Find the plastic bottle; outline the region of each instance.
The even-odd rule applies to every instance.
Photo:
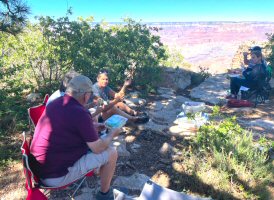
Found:
[[[237,94],[237,99],[240,100],[241,100],[241,92],[239,92],[238,96]]]

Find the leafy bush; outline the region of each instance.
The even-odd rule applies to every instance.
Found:
[[[106,23],[98,24],[91,26],[91,21],[81,19],[80,21],[71,21],[66,17],[60,18],[56,21],[48,17],[46,18],[40,18],[40,23],[44,31],[43,35],[47,38],[48,43],[53,47],[53,52],[56,58],[51,59],[55,62],[50,65],[62,67],[60,68],[65,70],[72,68],[89,77],[95,82],[98,71],[102,68],[108,68],[110,72],[110,82],[114,87],[120,84],[125,80],[125,71],[134,71],[135,85],[144,85],[143,82],[147,80],[142,76],[142,71],[153,72],[160,72],[159,67],[159,62],[166,57],[164,48],[158,36],[152,35],[146,26],[135,22],[130,19],[126,19],[124,25],[118,25],[108,26]],[[158,73],[150,73],[150,80],[158,80]],[[154,82],[148,82],[146,86],[152,86]],[[156,69],[151,70],[152,67]]]
[[[182,54],[179,49],[172,49],[168,47],[165,47],[168,58],[162,62],[162,65],[168,67],[175,67],[186,68],[190,68],[191,66],[190,64],[185,62],[184,56]]]
[[[269,63],[269,66],[271,66],[273,72],[274,70],[274,35],[272,32],[271,34],[267,34],[268,38],[268,44],[266,46],[267,50],[270,51],[270,52],[267,58],[266,58]],[[274,77],[274,73],[272,73],[273,78]]]
[[[198,85],[203,82],[206,78],[210,77],[212,75],[209,73],[209,69],[210,68],[206,67],[199,66],[199,72],[197,73],[193,73],[193,75],[191,77],[191,84],[196,86],[197,85]]]
[[[228,118],[219,123],[212,122],[206,125],[201,127],[195,139],[195,141],[198,147],[205,155],[209,154],[213,157],[212,166],[217,168],[221,171],[228,173],[231,179],[242,180],[251,186],[251,182],[259,183],[259,185],[263,186],[269,183],[273,178],[273,166],[267,162],[268,156],[268,151],[271,145],[269,141],[263,139],[257,146],[253,141],[252,134],[241,128],[236,122],[236,117]],[[257,188],[253,188],[254,192]]]
[[[85,20],[71,21],[67,16],[56,19],[49,17],[41,17],[38,24],[28,24],[22,32],[16,36],[4,33],[0,33],[0,48],[2,51],[0,62],[0,72],[1,102],[7,102],[0,105],[0,116],[17,116],[17,120],[26,120],[25,116],[17,113],[26,112],[23,102],[18,108],[14,106],[15,101],[24,102],[25,96],[31,92],[41,92],[42,96],[46,93],[50,94],[57,89],[57,86],[63,74],[72,69],[74,69],[89,77],[95,82],[99,69],[108,67],[110,70],[110,83],[115,87],[121,84],[125,80],[125,71],[134,71],[134,83],[146,90],[152,90],[161,77],[161,67],[159,67],[159,63],[166,58],[165,50],[158,36],[151,35],[149,28],[141,24],[128,19],[122,25],[109,26],[104,23],[93,26],[92,23],[93,18],[89,18]]]
[[[125,78],[125,71],[135,71],[135,84],[147,87],[155,86],[155,84],[159,79],[161,71],[159,67],[160,61],[166,58],[165,50],[158,36],[152,35],[146,25],[142,25],[129,19],[125,21],[124,25],[107,26],[104,24],[91,25],[91,19],[76,21],[69,21],[69,17],[62,17],[55,20],[49,17],[40,17],[39,24],[33,25],[29,24],[22,33],[16,37],[7,34],[1,33],[0,37],[2,52],[1,68],[2,76],[0,81],[7,89],[16,88],[20,91],[26,90],[27,92],[44,90],[49,93],[54,91],[62,75],[70,69],[74,69],[96,81],[96,76],[100,68],[109,68],[111,72],[110,79],[113,86],[121,85]],[[149,73],[149,80],[155,80],[148,82],[143,72]]]

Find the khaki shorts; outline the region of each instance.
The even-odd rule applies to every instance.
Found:
[[[110,152],[112,149],[112,147],[109,147],[108,149],[99,154],[94,154],[96,153],[89,152],[81,157],[73,166],[68,168],[68,172],[65,176],[56,178],[41,179],[42,183],[48,186],[59,187],[66,185],[82,177],[88,172],[92,170],[92,169],[99,170],[100,167],[108,162],[110,154]]]

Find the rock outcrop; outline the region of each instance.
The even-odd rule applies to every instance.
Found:
[[[226,103],[225,97],[227,94],[227,90],[229,90],[230,86],[229,87],[230,81],[229,79],[228,79],[226,74],[221,74],[213,76],[212,76],[208,78],[196,88],[193,88],[190,94],[191,98],[203,100],[201,101],[206,102],[213,104],[221,104],[221,105]]]

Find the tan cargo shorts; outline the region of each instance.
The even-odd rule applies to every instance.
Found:
[[[94,154],[96,153],[89,152],[81,157],[79,160],[74,163],[74,165],[68,168],[68,173],[64,176],[56,178],[41,179],[42,183],[48,186],[59,187],[66,185],[82,177],[88,172],[94,169],[95,171],[100,169],[101,166],[107,163],[109,159],[110,153],[113,147],[109,147],[109,148],[99,154]]]

